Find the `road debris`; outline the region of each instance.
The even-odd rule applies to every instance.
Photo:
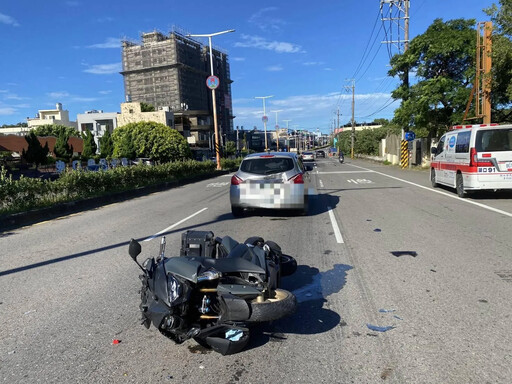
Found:
[[[379,332],[385,332],[395,328],[394,326],[388,326],[380,327],[382,326],[377,326],[370,324],[366,323],[368,329]]]

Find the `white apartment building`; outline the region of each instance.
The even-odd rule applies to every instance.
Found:
[[[77,122],[69,120],[69,110],[63,110],[61,102],[56,104],[56,109],[48,110],[39,110],[35,118],[27,118],[28,128],[34,128],[43,125],[52,124],[61,125],[77,129]]]

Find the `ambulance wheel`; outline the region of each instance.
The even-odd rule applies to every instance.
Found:
[[[464,188],[462,173],[457,173],[456,178],[456,189],[458,196],[462,198],[466,197],[467,194]]]
[[[435,169],[432,168],[431,171],[430,175],[432,187],[434,188],[438,187],[438,183],[436,182],[436,178]]]

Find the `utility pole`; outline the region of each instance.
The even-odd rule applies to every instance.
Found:
[[[388,40],[381,42],[389,45],[388,52],[391,60],[392,53],[391,46],[393,45],[398,49],[398,53],[402,53],[403,46],[403,54],[409,49],[409,33],[410,11],[410,0],[380,0],[381,19],[384,25],[385,21],[389,21],[389,28],[385,28],[385,32]],[[409,126],[401,128],[400,161],[401,169],[406,168],[409,164],[409,155],[408,144],[405,140],[405,132],[409,130]],[[404,79],[404,86],[407,91],[401,102],[408,100],[409,78],[409,68],[405,68]],[[396,27],[396,39],[393,38],[393,28]],[[387,14],[384,9],[385,4],[389,7]],[[403,33],[403,39],[400,37]]]
[[[354,153],[355,135],[355,79],[348,79],[352,81],[352,86],[345,86],[346,89],[352,89],[352,115],[351,124],[352,128],[351,133],[351,159],[355,158],[354,157]]]

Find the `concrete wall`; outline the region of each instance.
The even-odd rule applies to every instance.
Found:
[[[174,128],[174,116],[172,112],[166,111],[161,110],[153,112],[141,112],[141,107],[139,102],[131,102],[127,103],[121,103],[121,113],[117,117],[117,122],[118,126],[122,126],[130,123],[134,123],[144,121],[152,121],[166,125],[170,127]]]

